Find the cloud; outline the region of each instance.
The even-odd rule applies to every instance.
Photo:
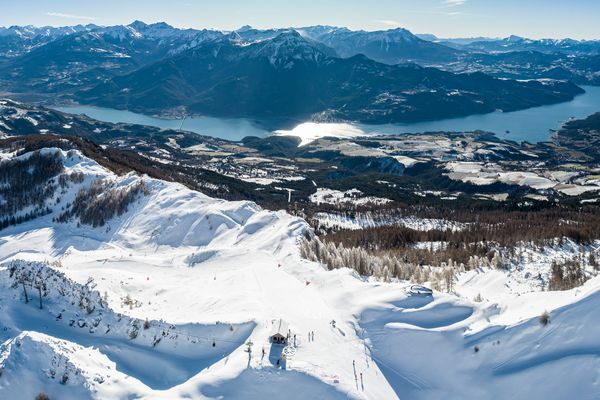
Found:
[[[56,17],[61,18],[78,20],[93,21],[97,20],[99,18],[87,16],[82,16],[76,15],[57,12],[46,12],[45,15],[52,17]]]
[[[461,5],[465,4],[467,0],[444,0],[444,5],[448,7],[460,6]]]
[[[380,23],[380,24],[392,27],[398,27],[402,25],[400,22],[393,20],[377,20],[374,22]]]

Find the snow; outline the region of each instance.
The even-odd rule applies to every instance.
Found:
[[[581,186],[583,185],[566,184],[556,185],[555,189],[560,192],[569,196],[578,196],[587,192],[594,191],[600,191],[600,186],[596,185],[589,185]]]
[[[391,225],[398,225],[419,231],[440,230],[446,230],[459,231],[465,228],[466,224],[456,222],[447,220],[430,218],[420,218],[412,216],[395,216],[383,215],[366,211],[363,213],[358,212],[352,216],[341,213],[332,213],[320,212],[314,214],[313,219],[319,227],[322,227],[335,230],[342,230],[344,229],[353,230]]]
[[[483,199],[487,199],[496,201],[501,202],[505,201],[508,199],[509,195],[508,193],[498,193],[496,194],[476,194],[476,197]]]
[[[278,33],[275,37],[269,38],[262,38],[258,40],[247,42],[241,40],[238,32],[235,32],[235,37],[234,42],[239,46],[244,47],[248,47],[250,50],[249,56],[257,58],[259,57],[268,59],[271,65],[276,68],[290,69],[294,67],[297,62],[320,63],[326,59],[326,55],[317,48],[312,40],[307,38],[302,37],[299,33],[293,30],[285,30]]]
[[[389,199],[370,196],[363,196],[363,193],[357,189],[352,189],[343,192],[338,190],[323,188],[318,188],[316,192],[309,197],[310,201],[317,204],[322,204],[322,203],[338,205],[343,204],[363,205],[372,204],[385,204],[393,201]]]
[[[578,174],[566,171],[548,171],[541,175],[535,172],[527,171],[503,171],[499,165],[493,163],[471,162],[453,161],[446,164],[445,169],[449,171],[447,174],[450,179],[459,180],[465,182],[469,182],[476,185],[488,185],[499,182],[511,185],[527,186],[538,190],[553,189],[569,196],[577,196],[590,191],[596,191],[600,190],[600,186],[596,185],[582,185],[565,183]]]
[[[86,174],[83,183],[71,183],[63,201],[67,202],[95,179],[102,178],[124,187],[144,178],[149,192],[130,205],[128,211],[98,229],[72,221],[61,225],[52,221],[59,211],[0,231],[0,368],[0,398],[33,398],[42,389],[52,398],[264,399],[273,397],[339,399],[524,398],[559,399],[572,397],[593,398],[599,393],[600,349],[596,341],[600,332],[600,278],[591,278],[583,287],[564,292],[537,291],[525,274],[545,271],[547,261],[570,253],[569,247],[548,249],[518,271],[476,270],[460,275],[454,294],[413,295],[408,282],[386,282],[360,277],[347,268],[328,271],[321,265],[301,259],[296,245],[308,227],[307,223],[284,212],[267,211],[250,202],[229,202],[208,197],[179,185],[130,174],[118,177],[77,152],[61,152],[67,174],[76,170]],[[22,288],[11,283],[10,270],[42,272],[48,287],[42,310],[38,306],[37,289],[29,290],[30,303],[25,303]],[[285,319],[297,344],[283,347],[267,342],[274,321]],[[542,326],[536,319],[544,309],[550,312],[550,325]],[[69,377],[65,385],[60,382],[65,371]],[[472,301],[480,292],[483,302]],[[156,334],[163,338],[155,346]],[[312,330],[316,340],[307,338]]]
[[[24,259],[34,261],[53,261],[54,267],[72,281],[67,286],[85,285],[90,277],[94,278],[95,291],[108,298],[108,309],[103,312],[103,321],[113,321],[118,314],[142,321],[147,318],[153,323],[175,324],[177,332],[203,331],[218,321],[236,326],[234,333],[250,331],[230,350],[224,341],[229,331],[193,335],[215,338],[220,356],[203,364],[202,358],[190,351],[182,334],[174,347],[160,344],[154,348],[142,345],[144,338],[132,340],[113,324],[114,337],[103,337],[98,329],[94,334],[83,328],[68,326],[66,314],[76,313],[68,301],[61,301],[56,290],[51,290],[43,310],[38,310],[34,300],[27,304],[22,301],[20,288],[13,289],[2,280],[0,324],[11,328],[1,334],[6,341],[26,331],[35,331],[85,347],[93,345],[99,351],[92,358],[104,356],[116,364],[117,369],[133,379],[103,381],[122,398],[135,394],[165,398],[200,397],[200,393],[229,393],[234,397],[245,397],[243,386],[237,395],[231,391],[239,382],[260,395],[293,382],[299,389],[298,396],[314,393],[321,397],[359,397],[352,384],[346,377],[334,385],[328,377],[341,375],[361,352],[347,353],[344,349],[346,339],[356,337],[350,326],[344,326],[345,336],[327,326],[331,319],[343,321],[336,308],[328,304],[316,287],[305,282],[313,280],[313,274],[328,275],[320,266],[298,259],[296,242],[307,227],[303,221],[282,212],[263,211],[253,203],[217,201],[179,185],[146,179],[151,193],[141,199],[125,214],[110,221],[106,227],[96,229],[75,223],[53,224],[51,215],[4,230],[0,242],[0,261]],[[286,362],[286,372],[276,366],[276,351],[267,340],[272,319],[284,318],[298,337],[298,347],[293,358]],[[116,177],[85,157],[63,154],[68,171],[84,170],[89,177],[82,185],[99,176],[119,182],[135,180],[134,176]],[[372,391],[375,397],[393,397],[393,392],[373,369],[367,376],[380,387]],[[248,338],[255,344],[248,370],[248,354],[243,351]],[[194,369],[179,355],[181,351],[195,357]],[[271,377],[274,386],[255,385],[264,376]],[[136,302],[131,308],[122,302],[127,295]],[[308,330],[315,330],[315,343],[306,339]],[[67,310],[62,321],[56,321],[57,310]],[[209,343],[198,343],[199,350],[212,349]],[[274,356],[262,358],[260,354],[263,347]],[[343,354],[343,370],[334,354]],[[13,390],[0,385],[0,396]],[[102,399],[100,392],[89,396]],[[93,365],[81,367],[94,371]],[[349,273],[345,279],[356,280]],[[322,345],[334,352],[324,352]]]
[[[548,197],[546,196],[535,194],[528,194],[523,197],[528,198],[533,200],[542,201],[549,201]]]
[[[34,398],[42,389],[51,398],[72,399],[91,398],[94,393],[99,398],[120,398],[127,394],[118,388],[125,383],[141,393],[145,392],[144,386],[115,369],[115,363],[111,361],[97,349],[92,347],[84,347],[73,342],[59,339],[35,331],[25,331],[3,344],[0,356],[0,363],[4,368],[2,389],[5,398],[17,399]],[[69,378],[64,384],[49,385],[47,381],[59,383],[65,375]],[[113,384],[102,384],[109,381]]]
[[[259,185],[266,186],[270,185],[274,183],[279,183],[282,181],[281,180],[273,178],[259,177],[242,177],[238,179],[245,181],[245,182],[254,183]]]
[[[404,156],[394,156],[395,159],[402,164],[407,168],[412,166],[420,162],[419,160],[410,157]]]

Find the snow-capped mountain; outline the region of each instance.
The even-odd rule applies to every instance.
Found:
[[[235,32],[223,38],[208,42],[125,75],[118,76],[91,89],[78,92],[75,97],[81,102],[145,112],[159,112],[185,108],[187,113],[232,117],[271,118],[323,118],[369,122],[405,122],[489,112],[499,109],[512,110],[569,98],[582,90],[569,83],[560,82],[544,85],[539,82],[518,82],[494,79],[482,74],[452,74],[431,68],[422,68],[414,64],[389,65],[376,62],[362,55],[346,58],[330,56],[324,45],[304,37],[297,30],[284,31],[272,39],[246,42]],[[508,94],[500,99],[496,94],[499,89]],[[465,93],[465,96],[455,96],[448,93]]]
[[[428,63],[445,62],[456,59],[462,52],[428,41],[422,40],[407,30],[400,28],[383,31],[353,31],[347,28],[322,25],[285,29],[258,30],[246,25],[234,32],[244,40],[251,42],[261,40],[271,39],[283,32],[294,30],[304,37],[332,49],[340,56],[345,58],[363,54],[372,59],[383,63],[392,64],[411,62],[424,62]]]
[[[136,32],[122,27],[118,32],[114,31],[103,33],[96,31],[88,31],[66,35],[35,48],[20,56],[11,58],[0,68],[0,72],[6,85],[18,91],[34,88],[51,92],[66,90],[101,80],[123,71],[128,71],[140,66],[151,58],[154,48],[146,42],[137,40]]]
[[[454,294],[428,293],[401,281],[387,282],[357,276],[355,271],[343,268],[330,271],[299,256],[298,243],[308,228],[305,222],[284,212],[264,211],[253,203],[216,200],[178,185],[133,174],[118,176],[75,150],[48,149],[23,154],[18,147],[0,154],[3,185],[14,185],[10,171],[29,170],[39,178],[28,190],[46,189],[29,204],[13,203],[22,212],[33,206],[45,212],[0,230],[0,385],[1,398],[31,398],[44,391],[50,398],[269,398],[285,390],[288,398],[424,399],[437,398],[566,398],[576,386],[579,396],[592,398],[599,389],[595,377],[600,366],[596,352],[599,277],[588,280],[583,287],[562,292],[545,292],[535,288],[534,270],[544,271],[544,263],[531,262],[522,277],[513,271],[479,268],[458,276]],[[269,343],[269,336],[281,326],[280,319],[287,323],[288,346]],[[58,168],[36,171],[47,162]]]
[[[190,29],[179,29],[172,26],[163,22],[148,24],[138,20],[136,20],[127,26],[133,29],[137,32],[146,37],[150,37],[156,39],[162,39],[171,37],[179,35],[186,36],[192,36],[199,32],[198,30]]]
[[[315,27],[311,29],[307,28],[301,30],[314,39],[332,48],[342,57],[349,57],[359,54],[363,54],[370,58],[383,63],[394,64],[409,62],[425,63],[429,64],[447,62],[458,59],[461,52],[443,45],[420,39],[407,30],[402,28],[371,32],[363,31],[352,31],[346,28]]]
[[[460,116],[497,110],[511,110],[568,100],[581,90],[566,84],[551,93],[527,93],[533,99],[522,99],[520,94],[504,104],[479,92],[495,93],[500,83],[491,80],[492,85],[483,85],[481,77],[463,76],[464,81],[480,81],[472,90],[469,82],[449,90],[441,84],[431,86],[429,77],[423,82],[408,72],[405,77],[390,71],[410,72],[416,68],[401,66],[392,70],[379,64],[396,65],[407,62],[442,68],[454,73],[483,71],[499,78],[572,80],[576,84],[595,83],[598,79],[595,69],[598,63],[597,56],[570,58],[563,54],[541,60],[534,54],[509,52],[497,58],[475,54],[422,39],[402,28],[370,32],[329,26],[261,30],[246,26],[229,33],[210,30],[179,29],[164,23],[148,24],[137,20],[131,24],[104,27],[93,25],[58,28],[13,27],[5,29],[0,37],[0,84],[11,92],[59,95],[64,99],[88,102],[149,113],[170,114],[175,111],[225,116],[308,118],[327,120],[351,119],[366,122],[402,122]],[[248,80],[261,66],[241,66],[249,60],[268,60],[272,67],[290,72],[283,76],[271,75],[266,71],[256,77],[264,82],[259,84]],[[218,103],[234,93],[245,103],[234,107]],[[471,92],[477,99],[461,97],[449,98],[446,93]],[[426,93],[425,97],[438,97],[435,104],[425,99],[407,99],[415,94]],[[560,46],[593,46],[592,42],[573,43],[565,39]],[[352,88],[360,90],[343,100],[338,92]],[[527,39],[515,37],[507,39],[507,44],[528,43]],[[261,92],[266,99],[247,100],[242,97]],[[352,64],[357,74],[346,75],[346,81],[340,78]],[[283,107],[282,98],[294,98],[289,107]],[[229,63],[223,71],[215,70],[216,63],[225,68],[224,60]],[[423,75],[437,75],[433,70],[423,70]],[[199,69],[193,66],[191,59],[199,60]],[[524,83],[508,84],[513,90]],[[383,100],[387,110],[377,109]],[[148,74],[161,79],[148,81]],[[201,71],[209,71],[201,77],[197,72]]]
[[[94,32],[102,36],[125,41],[137,40],[155,42],[156,46],[172,47],[171,51],[176,51],[178,47],[196,45],[205,40],[211,40],[223,36],[223,32],[211,30],[183,29],[176,28],[163,22],[148,24],[141,21],[135,21],[127,25],[101,26],[93,24],[57,27],[14,26],[8,27],[0,27],[0,57],[15,57],[28,53],[36,48],[70,35],[88,32]]]
[[[596,55],[600,54],[600,41],[594,40],[576,40],[567,38],[563,39],[531,39],[513,35],[502,39],[491,40],[475,41],[460,47],[468,51],[498,52],[521,51],[535,51],[547,53],[563,53],[571,55]]]
[[[89,24],[87,25],[79,25],[60,27],[53,27],[49,26],[41,27],[37,27],[32,25],[24,26],[20,26],[0,27],[0,37],[4,37],[15,36],[24,39],[33,39],[39,37],[57,38],[62,36],[79,32],[94,30],[99,28],[97,25]]]
[[[203,42],[221,37],[222,33],[215,31],[180,30],[163,23],[159,23],[148,25],[137,21],[129,25],[104,27],[87,26],[69,33],[62,29],[56,37],[41,36],[37,30],[34,39],[38,41],[36,46],[31,46],[18,57],[11,57],[0,69],[0,75],[7,86],[19,91],[27,90],[32,87],[50,92],[68,91],[74,88],[88,85],[92,82],[102,81],[116,75],[125,73],[198,45]]]
[[[89,31],[98,28],[96,25],[75,25],[77,26],[57,27],[14,26],[6,27],[0,27],[0,57],[16,57],[26,53],[38,47],[51,42],[67,35]]]
[[[190,29],[179,29],[163,22],[148,24],[141,21],[135,21],[130,24],[124,26],[120,25],[104,27],[98,27],[95,31],[116,37],[133,38],[156,41],[158,45],[165,45],[168,43],[169,46],[181,45],[189,41],[202,39],[203,40],[211,40],[221,37],[225,34],[219,31],[203,29],[204,30]]]
[[[281,34],[290,31],[291,29],[278,28],[270,29],[257,29],[248,25],[246,25],[230,33],[230,37],[234,40],[239,40],[245,42],[251,43],[264,40],[272,39]]]
[[[270,40],[263,41],[252,47],[253,51],[248,54],[249,57],[260,58],[267,58],[273,66],[287,68],[291,68],[295,62],[321,63],[330,55],[335,53],[333,51],[318,43],[302,37],[297,31],[292,30],[282,32]]]

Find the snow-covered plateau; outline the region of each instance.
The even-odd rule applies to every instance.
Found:
[[[74,176],[45,201],[51,212],[0,230],[0,399],[33,399],[42,391],[51,399],[265,399],[270,398],[303,399],[535,399],[598,398],[600,391],[600,276],[591,278],[581,287],[561,292],[539,291],[503,270],[480,268],[458,275],[453,293],[423,293],[404,281],[385,282],[360,276],[348,267],[329,271],[322,265],[301,258],[298,244],[309,227],[306,221],[283,212],[265,211],[255,204],[214,199],[176,184],[130,174],[118,176],[74,150],[44,149],[44,153],[58,154],[67,176]],[[75,215],[65,218],[65,209],[101,178],[113,191],[143,186],[124,211],[96,227],[84,223]],[[287,346],[269,342],[274,329],[287,323]],[[17,158],[14,153],[1,155],[0,163]],[[535,262],[525,268],[535,276]],[[96,199],[110,194],[99,190]]]

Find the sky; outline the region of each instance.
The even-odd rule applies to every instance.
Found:
[[[600,0],[305,0],[299,1],[251,0],[8,0],[0,0],[0,26],[20,25],[55,26],[94,23],[100,25],[126,24],[138,19],[148,23],[163,21],[178,27],[206,28],[233,30],[245,25],[261,28],[282,27],[295,27],[321,24],[325,25],[346,26],[352,29],[376,30],[403,27],[415,33],[431,33],[443,38],[452,37],[505,37],[512,34],[533,38],[553,38],[600,39]]]

